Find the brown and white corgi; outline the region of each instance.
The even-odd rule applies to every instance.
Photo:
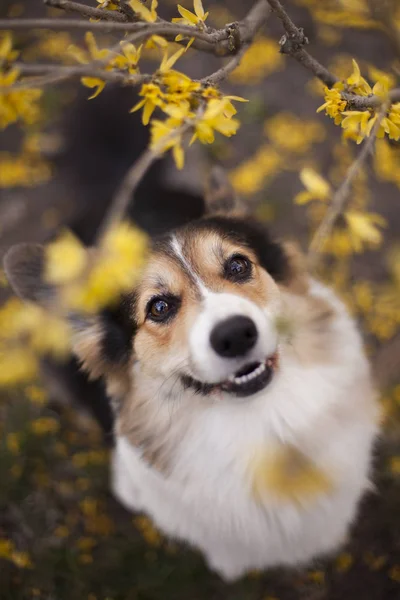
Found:
[[[309,276],[296,252],[288,245],[272,240],[262,224],[237,212],[213,212],[156,240],[136,289],[121,300],[120,305],[89,321],[75,321],[74,351],[92,377],[104,377],[116,408],[115,443],[112,464],[112,489],[127,508],[146,512],[168,536],[186,541],[203,552],[210,567],[227,579],[235,579],[250,570],[280,565],[299,565],[340,547],[355,517],[358,503],[368,484],[373,442],[378,430],[377,405],[369,368],[355,324],[334,292]],[[7,274],[16,292],[27,300],[45,304],[52,291],[42,280],[43,247],[24,244],[12,248],[4,260]]]

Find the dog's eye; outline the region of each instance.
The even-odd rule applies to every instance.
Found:
[[[241,255],[233,255],[227,262],[225,266],[225,276],[226,278],[236,282],[248,280],[251,276],[251,262],[245,257]]]
[[[176,303],[171,299],[163,297],[156,297],[149,301],[147,308],[147,317],[152,320],[160,322],[165,321],[169,318],[176,309]]]

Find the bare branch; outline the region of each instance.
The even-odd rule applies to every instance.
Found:
[[[123,22],[127,21],[126,15],[122,14],[118,11],[110,11],[92,7],[68,0],[44,0],[44,4],[51,7],[61,9],[70,12],[74,12],[79,14],[83,17],[95,18],[108,21]]]
[[[344,209],[349,195],[351,185],[357,175],[362,167],[374,144],[377,132],[388,108],[388,102],[382,106],[376,121],[371,131],[370,136],[365,142],[358,156],[348,169],[345,179],[336,191],[325,215],[322,221],[316,231],[311,241],[308,256],[308,262],[311,269],[315,269],[318,257],[324,242],[330,234],[334,226],[337,219]]]
[[[118,71],[107,71],[97,68],[93,65],[65,66],[46,64],[35,65],[16,63],[16,67],[22,75],[33,78],[20,81],[9,87],[0,88],[0,92],[6,93],[14,90],[23,89],[35,88],[57,82],[63,81],[73,77],[87,77],[96,78],[111,82],[120,83],[126,85],[136,85],[144,83],[152,77],[146,74],[137,74],[131,75]]]
[[[218,70],[212,74],[206,77],[201,80],[202,83],[211,85],[215,85],[219,83],[223,80],[239,65],[243,56],[247,50],[250,44],[248,45],[243,45],[237,54],[232,58],[222,67]]]
[[[308,39],[305,35],[303,30],[295,25],[283,7],[279,0],[267,0],[273,11],[278,17],[281,20],[286,33],[281,39],[279,43],[281,53],[288,54],[294,58],[323,82],[327,87],[332,87],[339,79],[331,73],[305,50],[304,46],[308,44]]]

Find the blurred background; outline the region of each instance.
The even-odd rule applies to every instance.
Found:
[[[384,424],[374,463],[375,489],[365,499],[346,546],[337,556],[317,562],[304,570],[279,570],[253,574],[229,586],[207,570],[199,554],[162,537],[145,516],[128,514],[110,495],[108,480],[112,419],[102,382],[89,382],[65,349],[48,354],[45,319],[33,347],[29,327],[0,270],[0,599],[175,600],[219,599],[242,600],[379,600],[400,598],[400,237],[400,144],[386,139],[377,140],[376,148],[352,186],[350,207],[382,216],[379,233],[354,242],[344,220],[339,220],[321,263],[320,276],[337,290],[360,324],[380,390]],[[222,85],[222,91],[249,99],[238,107],[241,126],[235,138],[217,138],[212,146],[193,145],[187,153],[184,171],[177,171],[169,155],[154,164],[141,183],[129,212],[130,219],[153,236],[201,215],[205,181],[212,166],[218,163],[226,169],[236,190],[278,238],[294,239],[305,249],[325,209],[320,201],[299,205],[294,199],[304,188],[298,173],[305,167],[312,168],[337,188],[360,149],[352,140],[341,140],[342,129],[317,108],[324,102],[322,84],[292,58],[278,53],[278,42],[283,32],[280,22],[271,16],[238,68]],[[39,113],[31,124],[10,125],[0,135],[0,256],[16,242],[49,242],[67,226],[86,244],[91,245],[109,203],[128,168],[148,146],[148,133],[138,113],[128,114],[138,99],[137,90],[108,84],[98,97],[89,101],[90,90],[74,79],[44,87]],[[339,78],[349,77],[354,57],[367,78],[373,66],[400,79],[400,0],[285,0],[285,6],[298,27],[303,27],[310,42],[309,51]],[[83,33],[29,30],[14,32],[14,45],[24,63],[62,63],[72,42],[83,47]],[[40,0],[1,1],[0,18],[66,17],[63,11],[44,7]],[[203,2],[210,15],[207,23],[219,28],[244,16],[252,3],[238,0]],[[191,49],[175,67],[196,79],[217,70],[224,60]],[[158,13],[167,20],[178,16],[175,0],[159,0]],[[160,53],[149,49],[140,65],[143,72],[151,72],[159,65]],[[119,39],[114,34],[95,34],[99,47],[108,47]],[[15,334],[26,347],[14,352]],[[95,7],[100,0],[81,1]],[[390,22],[382,18],[392,10]],[[180,2],[192,10],[192,2]]]

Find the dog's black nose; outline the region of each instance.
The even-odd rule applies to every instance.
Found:
[[[231,358],[245,355],[255,344],[257,340],[258,334],[255,324],[250,318],[238,315],[221,322],[212,329],[210,340],[211,345],[215,352],[221,356],[227,358]]]

